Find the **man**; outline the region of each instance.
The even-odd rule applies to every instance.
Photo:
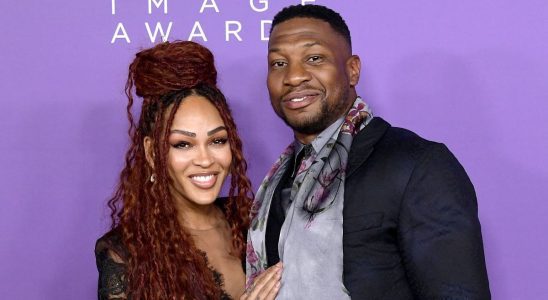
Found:
[[[247,269],[250,288],[256,276],[279,261],[283,262],[282,284],[277,299],[418,299],[489,299],[490,295],[485,265],[481,233],[474,189],[462,166],[443,144],[428,141],[407,130],[393,127],[379,117],[373,117],[367,105],[357,95],[355,88],[359,80],[361,64],[358,56],[352,55],[350,32],[339,14],[325,7],[316,5],[296,6],[284,8],[274,17],[268,48],[268,88],[273,109],[282,120],[294,130],[295,140],[281,156],[260,186],[252,211],[252,222],[248,237]]]

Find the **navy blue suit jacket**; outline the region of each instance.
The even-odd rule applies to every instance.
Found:
[[[477,205],[475,191],[465,171],[457,160],[443,144],[428,141],[405,129],[391,127],[385,120],[376,117],[354,138],[349,157],[345,189],[343,219],[344,283],[353,299],[491,299],[485,263],[480,225],[477,214]]]
[[[477,215],[477,204],[474,189],[466,173],[458,161],[444,145],[428,141],[405,129],[391,127],[385,120],[376,117],[354,138],[349,155],[345,186],[343,220],[343,246],[344,262],[343,281],[352,299],[490,299],[480,226]],[[272,265],[279,261],[277,250],[279,234],[284,217],[280,209],[271,209],[266,232],[267,264]],[[272,204],[281,200],[276,192]]]

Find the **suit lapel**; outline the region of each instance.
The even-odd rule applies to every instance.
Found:
[[[346,173],[346,178],[349,178],[369,157],[373,151],[375,145],[378,141],[385,133],[387,129],[391,127],[389,123],[379,117],[374,117],[369,124],[354,137],[348,159],[348,165]]]

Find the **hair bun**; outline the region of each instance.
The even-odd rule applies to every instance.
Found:
[[[159,97],[173,91],[195,87],[200,84],[208,84],[216,87],[217,77],[217,71],[215,67],[213,54],[209,50],[203,46],[194,42],[188,41],[177,41],[173,42],[166,42],[159,44],[152,48],[144,50],[136,54],[136,58],[130,66],[130,74],[133,74],[133,79],[137,95],[144,98],[155,97]]]

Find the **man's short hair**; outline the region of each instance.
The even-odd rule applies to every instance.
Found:
[[[321,5],[312,5],[314,4],[302,5],[292,5],[284,8],[274,16],[270,30],[270,34],[275,26],[285,21],[295,18],[311,18],[321,20],[326,22],[347,41],[349,46],[351,47],[351,37],[350,32],[346,23],[339,13],[336,12],[331,9]]]

